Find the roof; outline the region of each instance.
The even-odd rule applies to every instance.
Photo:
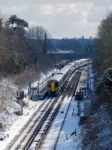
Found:
[[[86,59],[80,59],[69,63],[62,68],[62,69],[57,72],[55,72],[57,73],[53,75],[55,76],[53,76],[48,79],[48,81],[52,80],[56,80],[56,81],[60,82],[65,74],[73,67],[74,67],[74,65],[83,61],[88,60]]]

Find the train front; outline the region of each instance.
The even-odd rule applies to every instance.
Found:
[[[60,94],[59,81],[55,79],[50,79],[52,80],[48,80],[47,85],[47,92],[48,96],[56,96]]]

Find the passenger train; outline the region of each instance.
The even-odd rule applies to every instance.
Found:
[[[73,71],[77,69],[86,65],[87,65],[88,61],[88,59],[82,59],[75,61],[71,62],[66,65],[60,70],[58,72],[48,79],[47,84],[47,95],[50,96],[55,96],[59,95],[62,91],[62,86],[63,88],[64,83],[67,78],[72,72]]]

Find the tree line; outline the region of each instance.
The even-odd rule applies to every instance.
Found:
[[[36,66],[39,71],[39,69],[43,69],[45,70],[49,65],[49,67],[53,65],[53,63],[51,63],[51,60],[54,61],[53,60],[48,58],[47,53],[48,46],[50,42],[49,41],[50,35],[46,29],[44,27],[40,26],[35,26],[29,27],[29,25],[27,21],[16,16],[16,15],[12,15],[7,19],[6,20],[2,17],[0,17],[0,73],[1,75],[14,74],[20,73],[23,70],[29,66]]]
[[[99,94],[101,102],[102,101],[109,101],[110,103],[112,96],[112,91],[111,93],[112,86],[112,82],[107,79],[106,76],[107,75],[111,76],[111,80],[112,78],[112,69],[108,69],[111,68],[112,68],[112,12],[110,12],[101,22],[98,28],[97,37],[94,41],[95,52],[94,57],[94,66],[96,70],[97,76],[100,80],[96,91],[97,93],[98,96]]]
[[[102,20],[98,28],[97,37],[95,40],[94,45],[95,43],[94,47],[95,45],[95,56],[94,58],[95,62],[94,60],[95,67],[97,71],[97,72],[100,76],[104,71],[110,67],[112,67],[112,12],[108,14],[106,18]]]

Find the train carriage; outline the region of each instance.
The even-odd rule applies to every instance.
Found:
[[[71,73],[74,69],[75,70],[81,66],[83,66],[87,64],[87,59],[82,59],[80,60],[74,61],[70,63],[65,66],[55,74],[51,77],[50,78],[49,80],[48,78],[47,85],[47,92],[48,96],[55,96],[59,95],[62,91],[62,88],[64,83],[66,79]]]
[[[59,71],[47,81],[47,83],[48,93],[46,93],[50,96],[56,96],[60,94],[62,90],[63,85],[65,80],[72,70],[73,68],[72,69],[70,65],[66,65],[64,68]]]

